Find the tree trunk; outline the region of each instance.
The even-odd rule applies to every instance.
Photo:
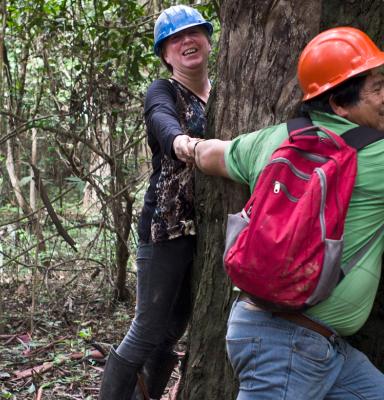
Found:
[[[0,109],[3,110],[4,108],[5,81],[4,78],[5,75],[4,70],[4,59],[3,61],[4,49],[5,43],[4,42],[6,26],[6,0],[2,0],[0,7],[1,18],[0,33]],[[4,332],[5,325],[4,316],[3,318],[4,313],[3,296],[1,293],[3,293],[1,286],[3,283],[2,279],[3,269],[3,263],[1,259],[0,260],[0,311],[0,335]],[[5,116],[2,113],[0,116],[0,137],[6,134],[6,129],[7,129]],[[0,250],[2,250],[1,245],[0,246]]]
[[[116,251],[116,277],[114,291],[114,298],[121,301],[132,299],[132,295],[126,286],[127,276],[127,265],[130,254],[128,246],[128,239],[131,229],[133,200],[128,197],[130,196],[124,196],[125,201],[123,202],[121,198],[115,200],[112,205],[112,211],[116,233],[116,243],[115,247]]]
[[[29,206],[26,202],[22,193],[19,179],[16,172],[13,151],[13,147],[10,139],[7,143],[7,153],[6,166],[12,187],[13,187],[15,196],[19,207],[21,208],[25,215],[31,214],[31,210]]]
[[[90,152],[89,171],[92,175],[95,186],[96,184],[103,192],[111,176],[111,169],[109,164],[104,161],[106,160],[96,153]],[[90,131],[94,145],[104,153],[109,156],[111,153],[109,130],[107,119],[107,117],[101,117],[95,121],[95,131]],[[98,197],[97,188],[88,182],[87,181],[84,188],[83,203],[83,209],[86,214],[92,215],[96,215],[100,213],[102,208],[102,203]]]
[[[35,183],[33,179],[34,175],[33,169],[31,167],[30,169],[31,180],[30,183],[30,206],[32,211],[35,212],[37,209],[37,203],[36,188]],[[31,132],[31,161],[32,165],[37,165],[37,129],[32,127]]]
[[[240,133],[250,131],[286,119],[292,114],[300,99],[295,76],[297,59],[300,51],[308,40],[318,31],[319,15],[317,1],[262,1],[243,0],[239,1],[223,1],[221,8],[222,29],[216,86],[211,99],[211,106],[208,111],[210,136],[228,140]],[[233,297],[232,289],[223,271],[222,260],[226,217],[227,213],[240,209],[245,200],[246,189],[222,179],[203,177],[199,175],[197,186],[197,204],[203,215],[198,221],[199,231],[198,254],[196,265],[196,274],[202,271],[202,278],[196,294],[196,306],[191,325],[186,374],[180,398],[189,400],[200,399],[231,399],[235,397],[236,389],[232,373],[227,361],[225,351],[225,340],[226,322]]]
[[[221,4],[221,23],[222,27],[215,88],[211,96],[208,113],[209,136],[224,139],[229,139],[241,133],[253,131],[264,126],[281,122],[293,115],[300,101],[301,95],[295,75],[298,58],[305,44],[323,28],[347,23],[365,30],[368,22],[374,20],[374,26],[369,33],[375,38],[380,31],[381,21],[378,10],[381,1],[372,1],[366,11],[359,1],[336,1],[323,3],[317,0],[267,1],[239,0],[223,0]],[[183,400],[208,399],[232,399],[236,398],[237,386],[225,354],[225,342],[226,322],[233,297],[232,289],[222,267],[226,213],[240,210],[246,198],[246,189],[222,179],[205,177],[198,173],[197,182],[197,199],[199,235],[194,281],[195,287],[195,307],[191,325],[185,369],[178,398]],[[380,341],[377,330],[376,342]]]
[[[114,162],[110,166],[113,178],[111,179],[110,186],[111,200],[109,205],[113,218],[116,237],[116,278],[114,288],[114,299],[122,301],[133,300],[132,294],[126,285],[127,281],[127,265],[130,254],[128,240],[131,231],[132,221],[132,215],[134,199],[130,194],[130,183],[127,187],[127,182],[123,171],[125,163],[123,154],[111,152],[111,156]],[[110,115],[107,120],[109,133],[110,147],[113,151],[112,140],[112,136],[116,129],[117,120],[114,116]]]

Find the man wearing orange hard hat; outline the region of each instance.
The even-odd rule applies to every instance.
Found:
[[[237,265],[228,261],[228,252],[225,257],[227,271],[234,284],[241,290],[231,309],[226,339],[228,356],[240,383],[237,400],[261,399],[266,400],[348,400],[361,399],[380,400],[384,399],[384,375],[360,352],[349,344],[344,338],[357,332],[367,320],[373,305],[380,279],[382,255],[384,251],[384,71],[384,54],[363,31],[349,27],[338,27],[319,33],[304,49],[298,62],[298,80],[304,95],[299,118],[237,137],[231,141],[207,140],[189,144],[190,153],[199,169],[208,174],[223,176],[248,185],[255,199],[243,209],[240,237],[244,240],[235,248],[237,241],[229,230],[234,224],[227,223],[227,237],[231,239],[230,254],[246,254]],[[289,268],[295,257],[285,259],[277,280],[290,279],[295,290],[269,290],[274,282],[267,280],[276,265],[272,262],[261,271],[265,285],[258,290],[248,283],[261,277],[252,275],[251,265],[257,269],[249,254],[257,259],[258,243],[264,237],[276,236],[266,254],[273,261],[284,251],[284,231],[292,220],[281,204],[294,207],[302,201],[315,206],[307,212],[320,217],[312,221],[312,215],[306,215],[309,235],[319,225],[324,235],[313,252],[325,247],[324,265],[316,281],[306,284],[306,280],[319,265],[303,263],[304,272],[300,278]],[[335,178],[342,168],[335,155],[347,149],[354,160],[354,166],[344,172],[348,179],[353,178],[350,196],[347,203],[329,200],[329,196],[343,195],[344,181],[333,180],[335,187],[327,186],[327,177]],[[344,218],[340,237],[335,239],[327,228],[339,216],[326,214],[331,210],[344,207]],[[310,244],[304,236],[302,242],[288,243],[300,255],[310,258]],[[304,187],[311,187],[318,177],[318,191],[295,192],[297,181],[302,178]],[[314,291],[303,303],[295,302],[312,284]],[[301,141],[322,150],[310,153],[299,146]],[[301,232],[295,232],[286,241],[294,242]],[[268,170],[275,172],[270,182],[266,182]],[[246,235],[252,228],[256,234],[256,240]],[[322,152],[324,148],[333,154],[326,158]],[[290,176],[286,182],[279,181],[279,176]],[[275,207],[264,210],[273,200]],[[333,163],[333,173],[325,168]],[[276,217],[280,212],[282,216],[280,223]],[[255,247],[246,248],[251,241]],[[308,165],[314,165],[313,171],[308,169]],[[256,222],[261,215],[260,227]],[[245,279],[242,270],[248,271]],[[298,278],[305,283],[298,285]],[[299,215],[297,222],[303,225]]]

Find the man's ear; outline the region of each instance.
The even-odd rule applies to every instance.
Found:
[[[344,107],[337,104],[336,103],[332,94],[329,99],[329,103],[332,109],[335,114],[344,118],[346,118],[348,115],[349,114],[348,109],[347,109]]]

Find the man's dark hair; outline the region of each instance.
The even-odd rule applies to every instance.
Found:
[[[329,103],[330,98],[332,97],[334,102],[341,107],[356,105],[360,99],[361,90],[366,80],[367,74],[360,75],[351,78],[337,86],[314,98],[302,103],[299,109],[299,115],[304,116],[308,116],[309,112],[314,111],[318,111],[335,114]]]

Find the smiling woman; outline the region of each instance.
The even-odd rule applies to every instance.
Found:
[[[210,41],[205,28],[198,26],[197,27],[189,28],[173,35],[168,39],[164,43],[161,56],[165,63],[172,72],[174,78],[188,86],[191,80],[201,84],[202,93],[197,93],[206,100],[208,97],[207,88],[209,92],[209,80],[206,89],[204,86],[204,80],[198,79],[198,75],[207,75],[208,56],[211,50]]]
[[[191,313],[191,290],[190,277],[195,246],[194,171],[188,146],[204,138],[206,128],[205,107],[211,87],[208,75],[208,58],[211,50],[210,37],[212,33],[212,25],[204,19],[198,11],[188,6],[181,5],[165,9],[156,21],[154,32],[155,40],[154,50],[172,74],[170,79],[160,79],[153,82],[147,91],[144,112],[149,144],[152,152],[152,172],[138,227],[140,241],[137,253],[137,294],[136,315],[127,334],[116,350],[112,348],[105,370],[100,395],[100,400],[137,400],[142,398],[139,388],[135,390],[138,372],[142,374],[150,399],[160,399],[178,358],[173,349],[180,337],[184,334]]]

